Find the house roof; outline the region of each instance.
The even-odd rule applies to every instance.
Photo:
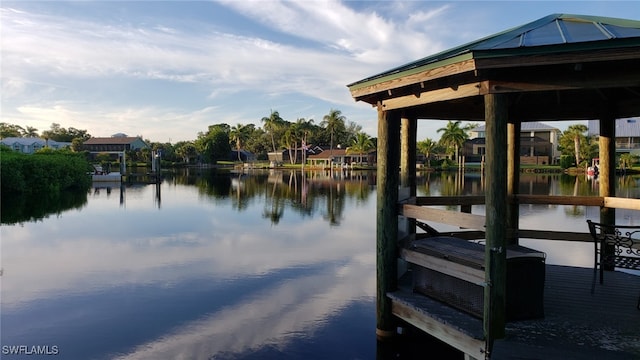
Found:
[[[139,137],[93,137],[84,142],[84,145],[123,145],[130,144],[140,139]]]
[[[521,122],[521,131],[560,131],[558,128],[539,122]],[[478,126],[471,131],[475,132],[486,131],[484,124]]]
[[[44,147],[47,143],[47,141],[44,139],[36,137],[8,137],[0,140],[1,143],[7,145],[12,145],[17,143],[23,146],[26,145],[32,145],[37,144]],[[52,140],[48,140],[48,143],[50,146],[57,145],[70,145],[70,142],[59,142]]]
[[[21,145],[31,145],[36,144],[43,145],[44,147],[45,141],[45,140],[40,138],[34,137],[8,137],[1,140],[0,141],[4,144],[13,144],[17,143]]]
[[[327,159],[333,156],[333,157],[344,156],[346,155],[346,149],[335,149],[331,150],[325,150],[318,154],[309,155],[308,158],[311,159]]]
[[[614,48],[619,48],[627,46],[637,46],[640,39],[640,21],[594,16],[563,14],[552,14],[534,21],[430,56],[429,56],[392,69],[347,85],[350,89],[354,89],[423,71],[429,68],[435,68],[469,59],[507,57],[517,55],[527,55]]]
[[[629,118],[617,119],[615,129],[616,137],[640,137],[640,118],[638,117]],[[599,127],[598,120],[590,120],[588,123],[588,135],[599,135]]]

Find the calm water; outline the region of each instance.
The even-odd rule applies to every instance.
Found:
[[[209,171],[168,175],[162,184],[92,189],[85,197],[54,201],[68,210],[53,207],[52,214],[17,199],[3,200],[1,238],[1,341],[4,360],[24,357],[7,355],[8,346],[42,346],[64,359],[368,359],[385,358],[375,340],[375,172],[334,175],[334,180],[323,173],[260,172],[249,176]],[[568,206],[526,206],[521,207],[521,228],[586,231],[586,218],[598,219],[598,209]],[[543,194],[594,194],[598,188],[584,178],[532,175],[522,177],[520,193]],[[483,179],[473,173],[460,180],[454,175],[431,174],[419,180],[418,195],[482,194]],[[584,244],[522,240],[525,245],[548,252],[548,262],[591,267],[592,249]],[[629,177],[620,180],[619,194],[637,198],[640,180]],[[638,213],[627,212],[618,215],[622,222],[640,223]],[[473,213],[483,213],[483,207],[473,207]],[[25,356],[29,359],[52,357]]]

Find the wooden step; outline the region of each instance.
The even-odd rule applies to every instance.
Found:
[[[404,288],[386,295],[392,300],[392,314],[432,336],[447,343],[455,348],[476,359],[484,359],[485,345],[482,320],[474,317],[438,301],[422,295],[413,293],[409,288]]]

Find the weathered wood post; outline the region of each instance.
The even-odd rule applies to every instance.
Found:
[[[402,192],[399,196],[399,200],[403,201],[416,196],[416,168],[417,146],[417,119],[414,117],[410,117],[403,115],[401,119],[400,141],[401,145],[400,164],[400,187]],[[415,233],[415,219],[404,219],[403,220],[404,226],[400,230],[401,236],[405,236],[411,233]]]
[[[519,192],[520,166],[520,142],[521,122],[508,119],[507,130],[507,199],[508,203],[507,228],[508,230],[506,244],[518,244],[519,240],[518,232],[519,226],[519,203],[515,197]]]
[[[599,196],[606,197],[611,197],[615,196],[615,171],[616,167],[615,156],[615,118],[611,114],[607,114],[599,120],[599,159],[600,163],[599,168]],[[600,210],[600,222],[607,224],[615,224],[615,208],[602,207]],[[613,245],[601,250],[607,253],[614,253]],[[613,271],[615,267],[607,265],[603,269]]]
[[[401,175],[401,182],[400,186],[409,188],[412,192],[411,196],[415,196],[416,186],[416,154],[417,146],[416,142],[417,130],[417,119],[414,117],[403,116],[401,118],[401,153],[400,157],[401,161],[400,167]]]
[[[505,336],[506,309],[506,235],[507,201],[506,194],[507,186],[506,182],[507,160],[506,150],[507,136],[507,94],[485,94],[484,99],[485,104],[487,175],[487,184],[485,193],[486,217],[485,280],[487,284],[484,293],[484,312],[483,321],[485,338],[490,352],[494,340]]]
[[[599,196],[615,196],[615,171],[616,167],[615,156],[615,118],[612,116],[605,116],[599,122],[599,159],[600,163],[599,170]],[[601,208],[601,222],[607,223],[607,220],[615,221],[615,216],[609,215],[615,211],[609,208]]]
[[[376,230],[377,289],[376,293],[377,325],[376,334],[379,339],[387,338],[395,334],[395,325],[392,314],[391,301],[386,294],[397,289],[397,255],[398,217],[397,209],[399,176],[400,128],[400,114],[396,111],[384,111],[378,103],[377,193]]]
[[[411,203],[411,199],[415,197],[416,193],[416,152],[417,146],[416,142],[417,130],[417,118],[407,117],[404,112],[401,117],[400,140],[400,183],[398,199],[398,203]],[[416,220],[402,216],[398,216],[398,238],[403,239],[416,232]],[[408,263],[402,259],[398,259],[398,271],[397,276],[400,277],[408,270]]]

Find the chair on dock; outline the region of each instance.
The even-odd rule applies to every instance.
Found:
[[[640,226],[612,225],[597,223],[587,219],[589,230],[594,241],[594,266],[591,293],[594,293],[597,273],[599,269],[599,278],[600,284],[603,284],[605,267],[610,269],[615,268],[620,268],[640,271]],[[637,307],[640,311],[640,295],[637,303]]]

